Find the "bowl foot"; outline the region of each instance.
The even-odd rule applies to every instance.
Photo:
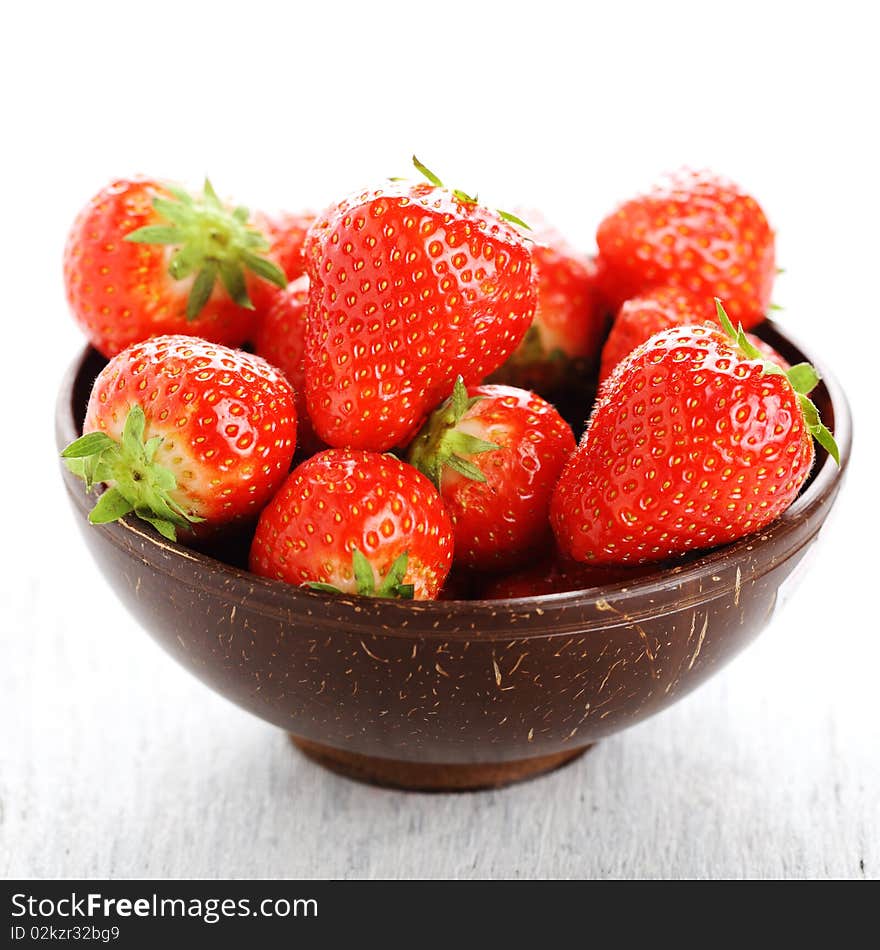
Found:
[[[592,746],[588,745],[557,753],[500,763],[468,764],[419,763],[368,756],[341,750],[290,735],[292,742],[309,758],[332,771],[355,780],[383,786],[409,790],[430,791],[462,791],[494,788],[535,777],[556,769],[577,758]]]

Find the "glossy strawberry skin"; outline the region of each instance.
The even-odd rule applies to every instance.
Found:
[[[625,302],[618,312],[602,352],[600,375],[600,382],[604,381],[625,356],[656,333],[673,326],[681,326],[702,323],[707,304],[701,298],[675,287],[661,286],[647,291]],[[788,363],[768,344],[750,333],[749,339],[768,358],[787,369]]]
[[[597,233],[603,290],[614,305],[662,284],[689,291],[706,303],[698,319],[714,319],[713,297],[721,297],[734,324],[740,322],[747,330],[765,318],[775,275],[775,237],[758,203],[734,184],[710,173],[683,170],[667,177],[649,193],[625,202],[600,223]]]
[[[282,269],[291,282],[305,273],[306,265],[304,254],[306,236],[316,217],[312,212],[293,213],[289,211],[276,215],[268,215],[265,231],[270,243],[270,255]]]
[[[809,473],[815,453],[796,394],[784,375],[764,374],[761,361],[742,358],[719,329],[704,325],[663,330],[630,354],[604,385],[583,439],[561,475],[551,504],[551,519],[560,549],[565,555],[590,564],[643,563],[726,543],[758,530],[777,518],[793,501]]]
[[[301,449],[311,452],[317,451],[321,444],[313,430],[306,406],[305,393],[305,349],[308,303],[308,277],[302,275],[284,290],[273,290],[275,298],[259,322],[254,342],[255,351],[282,372],[295,391],[298,425],[298,443]]]
[[[540,216],[524,212],[523,216],[532,228],[533,258],[537,292],[535,316],[522,342],[503,366],[493,376],[491,381],[546,393],[551,392],[595,370],[608,324],[607,309],[599,291],[597,266],[593,260],[575,251],[557,231],[542,223],[539,228]]]
[[[64,276],[67,298],[74,317],[94,347],[110,358],[131,344],[159,335],[188,334],[235,347],[246,340],[252,328],[253,312],[233,302],[218,282],[207,304],[193,321],[187,321],[186,306],[192,280],[174,280],[168,273],[170,249],[159,245],[131,243],[123,238],[141,227],[164,223],[151,204],[155,197],[174,199],[162,184],[145,178],[116,180],[96,195],[79,214],[69,234],[64,257]]]
[[[482,397],[467,412],[456,429],[496,445],[497,449],[464,457],[484,475],[484,483],[468,478],[448,466],[444,467],[440,481],[440,492],[454,524],[456,564],[479,570],[506,569],[523,563],[549,547],[552,541],[549,519],[549,505],[554,486],[568,457],[576,449],[572,430],[552,405],[534,393],[509,386],[483,385],[468,388],[468,397]]]
[[[305,274],[306,264],[304,251],[307,232],[315,220],[315,215],[307,212],[298,213],[285,212],[273,215],[263,213],[256,216],[256,225],[265,235],[269,243],[267,254],[283,271],[290,284]],[[261,280],[251,277],[248,282],[248,291],[255,308],[258,327],[265,314],[284,290]]]
[[[302,276],[277,293],[276,300],[261,322],[254,341],[256,352],[281,370],[297,392],[298,404],[300,395],[304,398],[305,372],[305,345],[309,291],[307,277]]]
[[[171,496],[188,513],[206,520],[192,529],[201,536],[230,523],[254,518],[286,477],[296,444],[296,414],[293,391],[281,374],[259,357],[188,336],[164,336],[131,346],[113,358],[95,380],[88,404],[83,432],[104,432],[118,441],[131,405],[140,405],[146,416],[145,438],[163,437],[155,460],[174,474],[178,485]]]
[[[523,337],[534,315],[535,299],[529,246],[517,230],[495,214],[432,185],[394,183],[343,201],[320,217],[308,235],[306,250],[310,287],[309,325],[307,345],[307,402],[317,434],[330,445],[343,445],[379,451],[408,442],[426,416],[450,391],[459,373],[467,383],[479,382],[503,363]]]
[[[393,456],[348,449],[332,449],[316,454],[295,469],[261,515],[251,549],[250,569],[257,574],[297,585],[313,582],[329,583],[345,593],[356,592],[352,563],[352,550],[362,551],[378,576],[384,576],[401,553],[409,553],[405,580],[415,586],[415,599],[436,598],[451,567],[453,552],[452,525],[437,491],[423,475]]]

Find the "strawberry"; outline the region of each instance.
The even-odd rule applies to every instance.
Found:
[[[491,381],[550,393],[595,371],[608,321],[605,306],[598,293],[597,268],[593,260],[575,251],[557,231],[544,225],[531,234],[533,241],[533,264],[537,285],[536,309],[533,321],[521,343],[504,365],[493,376]],[[540,216],[530,212],[527,219],[532,227]]]
[[[491,578],[479,592],[479,598],[488,600],[519,598],[585,590],[633,581],[656,569],[654,565],[647,567],[598,566],[576,562],[558,555],[551,560],[504,576]]]
[[[600,223],[597,234],[603,290],[614,305],[662,284],[690,291],[706,303],[699,319],[714,319],[713,297],[723,297],[732,317],[748,329],[765,318],[775,275],[775,237],[759,204],[730,181],[709,173],[683,170],[662,180],[651,192],[623,203]]]
[[[295,391],[298,426],[298,442],[301,448],[316,452],[320,444],[312,429],[305,402],[305,346],[308,300],[308,277],[302,275],[284,290],[275,290],[275,299],[258,324],[254,342],[256,352],[283,372]]]
[[[279,372],[261,358],[189,336],[162,336],[130,347],[113,358],[96,378],[88,404],[82,436],[61,453],[71,471],[84,479],[87,490],[100,481],[108,485],[89,516],[92,523],[107,523],[132,512],[173,541],[180,530],[185,536],[204,537],[229,524],[256,516],[287,475],[295,447],[296,419],[293,390]]]
[[[454,523],[456,563],[482,571],[519,565],[552,542],[548,509],[553,488],[565,462],[576,446],[572,431],[553,406],[534,393],[506,386],[488,385],[467,388],[459,376],[450,398],[434,412],[409,449],[408,460],[436,484]]]
[[[705,308],[702,300],[685,290],[669,286],[662,286],[644,292],[638,296],[626,301],[620,308],[602,352],[600,382],[604,381],[622,359],[638,346],[656,333],[673,326],[691,325],[702,322],[702,314]],[[749,341],[768,359],[774,361],[784,368],[788,368],[787,361],[768,344],[752,334],[747,334]]]
[[[441,501],[431,483],[412,467],[391,456],[359,450],[328,449],[299,464],[260,516],[250,553],[250,569],[260,575],[322,590],[383,597],[431,599],[437,596],[450,569],[453,551],[452,525]]]
[[[732,541],[771,523],[791,504],[809,474],[814,456],[811,435],[837,460],[837,446],[807,395],[819,380],[810,364],[801,363],[785,372],[751,345],[741,327],[735,331],[719,302],[718,313],[723,329],[710,325],[674,327],[656,334],[629,355],[603,386],[583,439],[561,475],[552,499],[551,518],[561,552],[579,561],[600,564],[648,562]]]
[[[309,412],[319,437],[331,445],[383,450],[410,440],[432,408],[450,393],[458,374],[468,383],[478,382],[502,364],[523,337],[533,317],[535,303],[530,246],[508,221],[518,221],[512,216],[487,210],[461,191],[450,191],[416,160],[430,182],[415,184],[398,181],[344,200],[321,216],[308,234],[306,249],[310,294],[306,356],[306,389]]]
[[[307,232],[315,220],[315,214],[284,212],[276,215],[261,213],[255,215],[255,225],[265,236],[268,242],[267,257],[279,266],[289,284],[305,274],[305,263],[304,249]],[[265,280],[249,276],[247,289],[258,315],[258,323],[284,289]]]
[[[284,288],[287,278],[275,263],[260,255],[270,246],[262,234],[249,226],[246,208],[227,209],[206,180],[203,196],[194,197],[174,186],[143,178],[115,181],[96,195],[76,218],[65,249],[64,274],[67,297],[73,314],[91,342],[105,357],[113,356],[132,343],[163,334],[186,333],[230,345],[240,345],[251,331],[253,305],[247,292],[248,276],[252,285],[267,281]]]

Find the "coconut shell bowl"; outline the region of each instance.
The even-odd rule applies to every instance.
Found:
[[[819,361],[768,321],[760,333],[792,363],[809,359],[824,378],[813,398],[840,446],[840,468],[819,449],[812,475],[794,504],[766,530],[675,566],[659,567],[632,580],[587,590],[507,600],[394,601],[314,592],[255,576],[244,569],[246,544],[205,554],[171,542],[134,517],[97,527],[86,520],[94,499],[85,494],[81,481],[62,469],[66,488],[83,536],[102,573],[141,625],[173,658],[218,693],[288,733],[303,753],[329,768],[360,780],[413,789],[464,789],[497,786],[543,773],[578,757],[595,742],[659,712],[703,682],[757,636],[775,613],[778,591],[816,541],[841,486],[851,451],[851,420],[845,395]],[[91,382],[105,363],[94,350],[85,350],[73,364],[62,385],[57,406],[56,431],[59,450],[79,435]]]

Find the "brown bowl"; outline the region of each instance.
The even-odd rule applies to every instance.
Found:
[[[825,378],[813,397],[841,447],[840,469],[820,451],[811,479],[787,513],[762,532],[713,551],[689,563],[599,589],[504,601],[401,602],[329,595],[258,577],[235,565],[170,542],[136,518],[94,527],[85,518],[93,502],[77,479],[64,470],[64,481],[88,546],[111,585],[144,627],[176,660],[223,696],[288,732],[304,752],[329,767],[358,778],[407,788],[444,789],[495,786],[543,772],[576,757],[594,742],[656,713],[693,689],[742,649],[768,622],[776,607],[778,591],[814,542],[837,494],[851,454],[851,418],[844,393],[819,363],[768,322],[761,334],[793,363],[809,358]],[[88,349],[74,363],[62,385],[57,407],[56,432],[59,449],[78,436],[91,384],[104,361]],[[234,550],[226,556],[244,563]]]

